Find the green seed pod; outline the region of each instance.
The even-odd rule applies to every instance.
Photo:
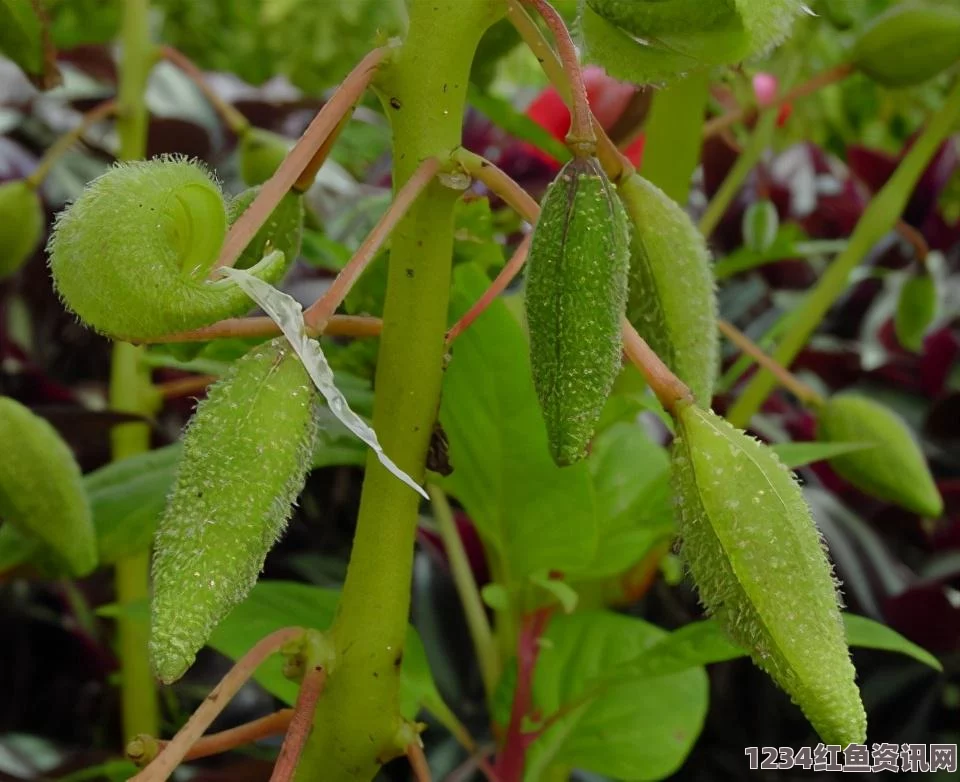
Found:
[[[797,483],[773,452],[712,412],[687,403],[677,411],[677,436],[672,447],[672,473],[682,552],[696,581],[703,604],[735,642],[747,649],[756,665],[769,674],[793,699],[826,743],[845,745],[865,741],[866,721],[845,637],[832,570],[819,533]]]
[[[912,5],[895,5],[875,19],[861,33],[854,44],[851,61],[872,79],[887,87],[907,87],[916,85],[935,77],[960,59],[960,9],[939,5],[924,6]]]
[[[45,221],[42,205],[38,194],[22,180],[0,183],[0,280],[17,272],[36,250],[40,243]]]
[[[240,139],[239,150],[239,166],[242,179],[250,186],[260,185],[272,177],[294,144],[291,140],[279,134],[252,126]]]
[[[744,244],[748,249],[758,253],[766,252],[775,242],[779,228],[779,216],[776,208],[772,201],[765,199],[751,204],[744,213],[742,229]]]
[[[528,256],[525,306],[530,335],[532,374],[546,426],[552,456],[558,465],[568,465],[582,459],[621,364],[621,320],[625,307],[629,253],[629,228],[626,213],[597,160],[576,158],[567,163],[546,192]]]
[[[15,450],[0,460],[0,519],[12,525],[23,534],[44,544],[54,558],[75,576],[86,575],[97,566],[96,537],[88,501],[83,486],[80,469],[70,449],[51,425],[14,400],[0,396],[0,441]]]
[[[290,192],[286,194],[236,262],[234,268],[249,269],[274,250],[278,250],[284,254],[285,263],[284,272],[295,262],[300,252],[304,215],[302,195]],[[229,221],[231,225],[250,206],[259,191],[259,187],[253,187],[243,191],[229,203]]]
[[[901,289],[894,321],[895,331],[898,341],[907,349],[917,353],[922,352],[924,336],[937,314],[937,290],[934,278],[925,272],[907,280]]]
[[[177,477],[157,529],[153,565],[154,586],[150,654],[158,678],[166,684],[176,680],[187,670],[217,624],[253,588],[268,552],[282,532],[311,462],[318,430],[319,398],[307,373],[285,339],[278,338],[254,348],[235,363],[201,403],[186,432]]]
[[[890,409],[866,397],[851,393],[844,393],[830,398],[818,412],[817,439],[824,442],[850,442],[875,443],[876,447],[857,451],[830,459],[830,464],[837,473],[865,493],[934,519],[942,514],[943,502],[919,445],[905,422]]]
[[[89,185],[81,196],[58,216],[48,249],[55,284],[66,305],[88,324],[111,337],[136,341],[201,327],[223,318],[241,315],[251,309],[250,299],[230,280],[207,281],[207,277],[217,257],[226,232],[227,212],[218,183],[200,166],[185,160],[167,158],[117,165]],[[284,271],[285,259],[277,252],[250,270],[270,282],[275,282]]]
[[[701,234],[682,208],[650,182],[635,174],[619,184],[619,192],[632,225],[629,295],[626,313],[631,323],[666,364],[690,389],[700,406],[709,407],[719,363],[719,345],[715,283],[708,250]]]

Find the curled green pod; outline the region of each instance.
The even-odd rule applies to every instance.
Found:
[[[83,320],[111,337],[136,341],[205,326],[220,319],[240,315],[251,309],[249,298],[230,280],[207,281],[226,234],[227,210],[218,184],[204,168],[187,160],[163,158],[149,161],[119,164],[89,184],[79,198],[58,216],[48,248],[50,266],[57,289],[65,304]],[[285,270],[285,258],[276,252],[251,268],[251,272],[273,283]]]
[[[240,138],[239,151],[239,166],[242,179],[250,186],[259,185],[271,178],[279,167],[293,145],[291,140],[281,135],[261,128],[252,127]]]
[[[863,743],[867,726],[840,614],[835,582],[822,539],[793,476],[772,451],[709,411],[687,403],[677,412],[677,435],[672,448],[672,474],[683,555],[697,584],[703,604],[735,642],[748,649],[755,664],[769,674],[795,701],[826,744]]]
[[[234,268],[249,269],[274,250],[282,252],[285,260],[284,272],[296,261],[300,251],[304,218],[303,199],[301,195],[291,192],[285,195],[234,265]],[[229,220],[231,224],[250,206],[259,191],[259,187],[252,187],[240,193],[229,204]]]
[[[939,517],[943,511],[943,501],[919,445],[906,423],[890,409],[864,396],[845,392],[831,398],[818,411],[817,439],[826,442],[851,442],[874,443],[875,447],[857,451],[830,459],[830,464],[837,473],[865,493],[931,518]]]
[[[547,191],[533,235],[527,265],[525,308],[529,330],[533,379],[546,425],[552,456],[558,465],[570,465],[583,457],[621,363],[621,320],[625,307],[629,258],[629,227],[625,211],[597,160],[576,158],[565,165]]]
[[[82,482],[80,469],[70,449],[50,424],[13,399],[0,396],[0,441],[15,450],[0,460],[0,518],[28,537],[41,542],[49,554],[72,575],[81,576],[90,573],[97,565],[96,537],[89,505]]]
[[[960,60],[960,9],[944,5],[905,5],[895,5],[872,21],[861,33],[854,43],[851,61],[862,71],[882,85],[895,88],[913,86],[933,78]]]
[[[166,684],[176,680],[186,671],[220,620],[246,596],[255,583],[268,552],[282,532],[311,463],[318,429],[319,398],[303,365],[283,337],[253,348],[211,389],[187,428],[177,476],[156,533],[153,566],[154,585],[150,653],[157,677]]]
[[[38,193],[23,180],[18,180],[0,184],[0,279],[15,273],[33,255],[40,243],[45,222],[43,209]]]
[[[617,186],[631,223],[632,233],[627,317],[640,334],[667,365],[690,388],[699,405],[709,407],[719,363],[719,344],[715,282],[708,250],[701,234],[684,210],[652,183],[635,173]]]

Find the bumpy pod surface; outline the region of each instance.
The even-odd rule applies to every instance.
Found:
[[[890,409],[866,397],[851,392],[831,397],[818,413],[817,438],[822,441],[874,443],[875,447],[854,452],[830,459],[830,464],[838,474],[867,494],[898,505],[921,515],[936,518],[943,513],[943,502],[920,447],[906,423]]]
[[[733,640],[750,651],[752,659],[791,696],[826,743],[864,742],[866,722],[844,633],[834,579],[821,538],[795,480],[773,452],[711,412],[689,404],[679,408],[677,436],[672,447],[672,471],[682,551],[698,587],[701,600]]]
[[[96,537],[89,505],[82,481],[80,469],[70,449],[50,424],[16,401],[6,397],[0,397],[0,443],[4,443],[8,450],[0,460],[0,518],[31,538],[41,541],[53,556],[75,576],[86,575],[97,566]]]
[[[941,5],[894,5],[865,28],[854,44],[851,59],[856,66],[880,84],[891,87],[906,87],[916,85],[933,78],[960,59],[960,9]]]
[[[200,404],[186,432],[176,481],[157,529],[153,565],[154,586],[150,652],[156,674],[165,684],[176,680],[185,672],[220,620],[249,593],[257,579],[267,553],[282,532],[311,462],[318,428],[318,397],[306,371],[284,338],[278,338],[255,348],[237,361]]]
[[[17,272],[36,250],[40,242],[45,222],[42,205],[38,194],[23,181],[13,181],[0,185],[0,279]]]
[[[164,158],[149,161],[119,164],[89,184],[79,198],[58,216],[49,245],[50,266],[56,286],[67,307],[97,330],[115,338],[132,340],[156,338],[170,333],[202,327],[223,318],[241,315],[251,309],[249,298],[231,280],[206,281],[224,240],[228,216],[219,186],[204,168],[184,160]],[[276,281],[285,269],[285,259],[277,252],[250,270],[270,282]]]
[[[284,273],[295,262],[300,252],[304,214],[302,196],[294,193],[287,193],[274,210],[234,265],[237,269],[249,269],[258,263],[272,251],[278,250],[284,254]],[[231,224],[250,206],[259,191],[258,186],[243,191],[229,203],[229,220]]]
[[[525,306],[529,330],[533,379],[546,425],[551,453],[558,465],[572,464],[582,458],[621,364],[621,320],[625,308],[629,259],[629,227],[625,211],[596,159],[575,159],[566,164],[546,192],[528,255]]]
[[[668,366],[691,390],[699,405],[709,408],[719,361],[719,344],[715,282],[709,255],[704,239],[685,211],[652,183],[635,174],[619,184],[619,192],[632,226],[629,290],[627,317],[640,334]]]

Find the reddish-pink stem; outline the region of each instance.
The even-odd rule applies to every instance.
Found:
[[[511,714],[503,749],[494,768],[495,773],[501,782],[522,782],[527,750],[539,733],[526,733],[523,729],[523,721],[532,712],[533,696],[533,679],[540,650],[540,640],[545,631],[554,610],[554,606],[547,606],[537,610],[523,619],[518,641],[517,658],[517,683],[511,710]]]
[[[253,338],[277,336],[281,334],[280,328],[271,318],[264,316],[226,319],[199,329],[171,334],[156,338],[135,341],[141,344],[166,343],[204,342],[222,338]],[[314,337],[322,333],[327,336],[368,337],[379,336],[382,330],[382,322],[379,318],[359,316],[334,315],[327,322],[322,330],[308,330]]]
[[[414,778],[417,782],[431,782],[432,778],[431,772],[422,746],[419,742],[412,742],[406,746],[406,753],[413,772]]]
[[[693,397],[689,388],[678,378],[671,371],[640,336],[627,318],[622,318],[622,336],[624,353],[640,370],[651,388],[667,412],[675,413],[678,402],[685,400],[692,401]]]
[[[305,631],[301,628],[293,627],[279,630],[267,636],[260,641],[238,661],[196,710],[183,727],[149,766],[131,778],[131,782],[164,782],[173,772],[193,746],[258,667],[269,657],[287,644],[303,635]]]
[[[553,35],[559,56],[570,87],[571,101],[571,126],[567,141],[575,153],[580,156],[592,155],[596,152],[597,138],[594,130],[592,114],[576,48],[562,17],[547,0],[523,0],[538,12]]]
[[[295,184],[329,135],[339,126],[342,118],[352,107],[369,85],[387,50],[380,48],[370,52],[346,78],[335,93],[319,112],[272,177],[264,184],[251,204],[230,228],[218,258],[213,267],[212,274],[216,275],[216,269],[233,265],[284,196]]]
[[[293,778],[304,746],[311,730],[314,709],[326,682],[326,671],[320,667],[315,667],[305,674],[300,688],[290,724],[269,782],[290,782]]]
[[[397,224],[438,172],[440,165],[438,159],[432,158],[422,162],[415,172],[399,190],[388,209],[322,297],[309,307],[303,315],[307,328],[322,331],[325,326],[364,270],[376,255]]]
[[[446,337],[447,344],[451,343],[476,320],[497,297],[502,293],[521,270],[527,258],[532,234],[528,234],[519,245],[511,258],[481,297],[449,330]]]

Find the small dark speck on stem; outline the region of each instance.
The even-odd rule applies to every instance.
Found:
[[[408,278],[412,278],[415,276],[415,272],[413,268],[406,268],[405,271],[406,275]]]
[[[400,110],[402,105],[400,100],[396,97],[391,97],[389,102],[391,107],[396,110]]]

